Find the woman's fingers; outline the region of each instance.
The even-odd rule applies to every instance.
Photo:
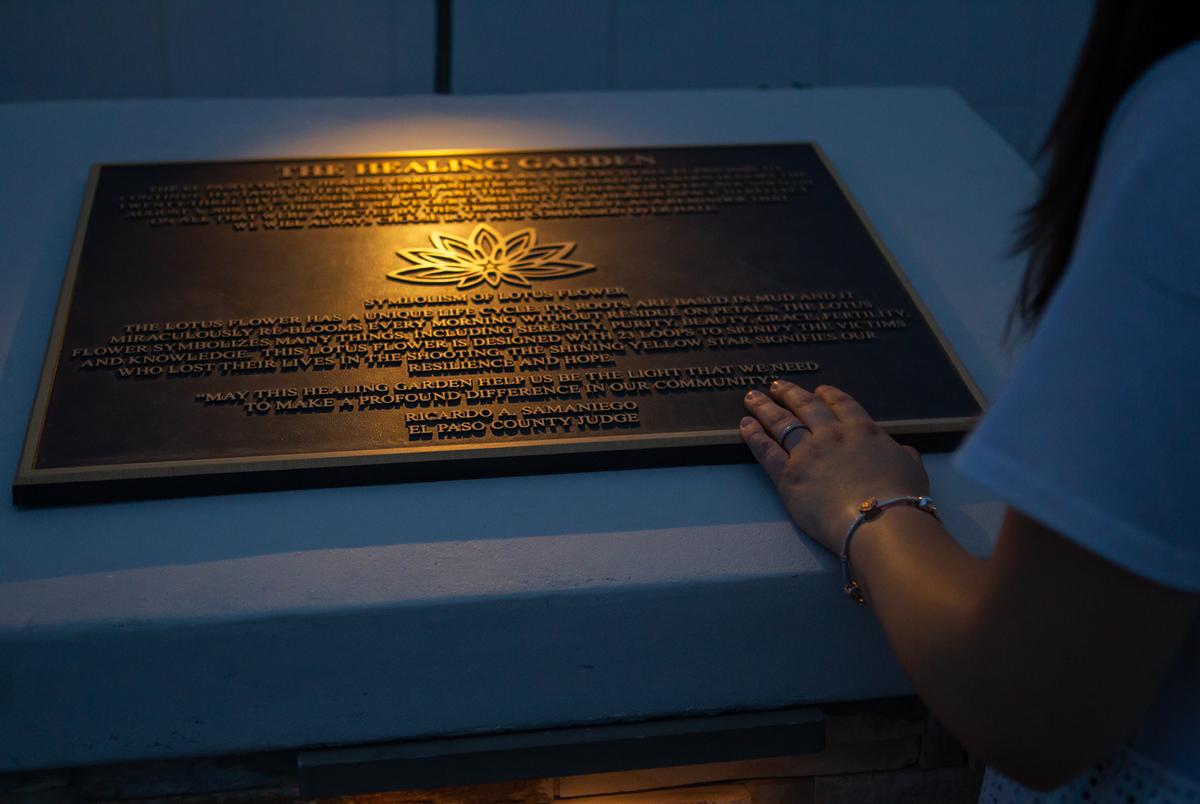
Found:
[[[833,423],[837,418],[822,398],[786,380],[777,380],[770,385],[771,396],[780,404],[789,409],[793,415],[812,431],[816,432],[819,428]]]
[[[917,464],[923,467],[923,459],[920,452],[913,447],[906,445],[901,446]]]
[[[775,440],[765,432],[761,423],[755,417],[747,416],[742,419],[740,426],[740,434],[756,459],[766,472],[773,483],[778,485],[779,479],[787,462],[788,456]]]
[[[867,494],[920,494],[928,491],[928,479],[916,451],[908,448],[903,453],[855,400],[835,387],[821,385],[812,393],[793,383],[779,380],[771,385],[769,395],[755,390],[745,396],[747,416],[741,420],[740,435],[776,488],[790,516],[800,528],[834,551],[839,550],[853,506]]]
[[[843,421],[864,420],[871,420],[870,416],[866,411],[855,399],[845,392],[832,386],[822,385],[815,388],[815,395],[822,399],[838,419]]]
[[[767,435],[778,442],[786,428],[797,421],[797,417],[763,393],[756,391],[749,391],[744,400],[744,404],[748,413],[760,422]]]

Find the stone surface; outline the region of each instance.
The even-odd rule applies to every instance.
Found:
[[[751,792],[753,804],[813,804],[815,782],[811,777],[801,779],[769,780],[757,780],[744,783]]]
[[[536,780],[406,791],[400,791],[367,795],[360,795],[311,800],[313,804],[549,804],[554,798],[553,779]]]
[[[195,796],[210,795],[221,796],[240,791],[254,791],[261,795],[295,796],[297,792],[295,757],[290,751],[271,754],[220,758],[132,763],[122,763],[77,769],[73,775],[83,797],[90,800],[149,799],[188,795]]]
[[[756,466],[733,466],[464,481],[24,511],[0,506],[0,689],[0,771],[391,740],[907,694],[908,688],[870,611],[845,604],[834,558],[797,533]],[[6,244],[6,269],[0,273],[0,465],[15,469],[88,167],[93,162],[347,154],[427,148],[581,147],[818,140],[986,395],[997,392],[1011,357],[999,338],[1019,266],[1006,258],[1014,214],[1029,200],[1037,180],[1021,159],[952,92],[936,89],[859,90],[672,92],[373,100],[140,101],[0,105],[0,142],[8,152],[37,156],[14,161],[0,190],[0,236]],[[935,455],[926,460],[948,528],[971,549],[983,553],[1003,507]]]
[[[973,804],[977,801],[982,777],[968,768],[962,767],[927,771],[917,769],[894,773],[871,773],[817,777],[814,783],[814,804],[928,804],[933,801],[939,804]]]
[[[571,804],[758,804],[750,789],[743,785],[721,785],[717,786],[694,787],[678,790],[660,790],[638,793],[597,796],[571,799]]]
[[[826,739],[829,744],[834,744],[895,739],[920,735],[927,730],[927,716],[925,706],[915,696],[877,701],[841,702],[823,705],[822,710],[826,717]]]
[[[561,778],[558,789],[560,796],[569,797],[674,787],[722,781],[797,777],[903,768],[916,763],[919,755],[919,741],[915,736],[897,739],[833,745],[818,754],[642,770]]]
[[[921,738],[919,765],[922,769],[930,769],[965,765],[968,760],[964,747],[934,718],[929,715],[925,733]]]

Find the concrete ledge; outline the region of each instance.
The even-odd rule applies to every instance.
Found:
[[[899,695],[907,689],[868,610],[847,605],[838,590],[835,561],[797,533],[755,466],[728,466],[463,481],[90,506],[49,511],[0,510],[0,771],[371,742]],[[0,231],[8,251],[0,282],[0,466],[15,468],[87,170],[90,163],[378,152],[425,148],[507,148],[818,141],[987,395],[999,388],[1009,358],[998,336],[1018,271],[1006,258],[1013,214],[1030,198],[1036,179],[1019,157],[952,92],[935,88],[874,90],[654,92],[344,100],[154,101],[7,104],[0,107],[0,145],[9,153],[36,155],[13,163],[0,190]],[[973,550],[984,551],[1002,507],[954,474],[943,455],[927,462],[948,527]]]

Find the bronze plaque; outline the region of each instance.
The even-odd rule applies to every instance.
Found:
[[[929,449],[953,445],[981,410],[980,395],[816,146],[790,144],[552,152],[420,153],[320,159],[98,166],[93,168],[16,483],[14,502],[27,505],[327,485],[747,460],[736,430],[745,391],[783,376],[805,385],[834,384],[852,393],[896,436]]]

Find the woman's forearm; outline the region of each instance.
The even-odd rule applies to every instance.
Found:
[[[1035,677],[1029,686],[1018,681],[1030,675],[1027,654],[1019,645],[1001,644],[1002,635],[987,626],[988,617],[984,613],[988,563],[965,552],[936,520],[913,508],[894,508],[860,527],[852,543],[851,564],[868,603],[872,606],[904,671],[933,714],[977,756],[1028,783],[1045,788],[1065,780],[1076,772],[1079,761],[1064,744],[1059,713]]]
[[[942,722],[972,747],[986,692],[974,681],[974,662],[980,651],[973,622],[986,564],[964,551],[935,519],[915,508],[894,507],[859,527],[851,546],[851,571],[881,624],[897,658],[916,689]]]
[[[1197,611],[1198,597],[1161,587],[1123,571],[1016,512],[1008,512],[991,559],[979,560],[962,549],[939,523],[914,508],[893,508],[858,529],[850,552],[853,569],[911,683],[933,712],[975,755],[1030,786],[1048,788],[1064,782],[1110,754],[1131,737],[1152,702]]]

